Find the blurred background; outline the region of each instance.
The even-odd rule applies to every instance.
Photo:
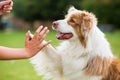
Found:
[[[33,34],[37,27],[38,27],[41,25],[47,26],[50,30],[50,32],[46,39],[47,40],[52,40],[52,45],[55,46],[59,45],[60,40],[59,42],[55,37],[56,33],[51,29],[51,25],[53,21],[64,18],[64,15],[67,14],[67,11],[71,5],[78,9],[82,10],[86,10],[95,14],[98,19],[98,27],[105,33],[108,40],[109,41],[113,52],[116,57],[120,58],[120,20],[119,22],[120,16],[120,0],[13,0],[14,4],[12,12],[6,15],[4,15],[0,16],[0,45],[3,46],[11,47],[20,48],[24,47],[24,41],[25,33],[29,30],[31,30]],[[37,74],[34,70],[33,66],[30,64],[29,60],[13,60],[9,61],[0,61],[0,80],[41,80],[42,78],[42,76],[37,76]]]

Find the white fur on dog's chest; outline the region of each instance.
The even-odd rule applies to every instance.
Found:
[[[76,59],[73,57],[74,58],[66,57],[62,57],[62,63],[63,75],[65,79],[66,80],[101,80],[97,77],[98,78],[95,77],[91,77],[84,75],[84,71],[83,70],[84,68],[87,64],[87,62],[89,58],[86,56],[86,57],[78,59]]]
[[[76,46],[74,42],[74,45],[70,46],[70,45],[72,45],[67,42],[64,42],[56,49],[60,52],[62,52],[58,54],[61,55],[62,61],[63,76],[65,80],[100,80],[100,78],[98,77],[90,77],[85,75],[83,70],[87,64],[87,63],[89,59],[89,55],[87,53],[83,53],[82,49],[83,50],[82,48],[81,50],[81,46],[77,46],[78,43],[76,41]]]
[[[70,42],[64,42],[56,49],[60,52],[62,52],[58,54],[61,55],[62,61],[63,76],[65,79],[66,80],[78,80],[83,77],[83,73],[82,69],[87,65],[87,62],[89,58],[86,53],[84,56],[82,52],[82,50],[80,53],[80,48],[77,47],[79,46],[75,47],[75,45],[71,46],[69,45],[72,45],[68,43]]]
[[[84,68],[86,61],[87,63],[87,57],[85,61],[85,59],[80,59],[76,60],[78,59],[73,59],[73,60],[70,58],[66,57],[65,59],[62,59],[63,75],[65,76],[66,79],[67,77],[67,80],[76,80],[80,78],[81,76],[82,78],[83,73],[82,69]],[[79,64],[78,65],[78,63],[79,63]]]

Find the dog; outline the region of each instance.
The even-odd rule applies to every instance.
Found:
[[[57,39],[63,41],[59,46],[55,48],[50,45],[49,45],[46,47],[36,55],[30,59],[32,64],[36,65],[35,66],[35,68],[39,75],[40,75],[44,76],[44,80],[69,80],[120,80],[120,64],[118,59],[114,56],[113,55],[108,41],[107,41],[103,32],[101,32],[97,26],[97,19],[94,14],[86,11],[82,11],[77,9],[73,7],[70,7],[68,11],[68,13],[65,17],[65,19],[59,20],[53,22],[52,26],[55,31],[59,32],[56,36]],[[45,43],[45,42],[46,41],[42,42]]]

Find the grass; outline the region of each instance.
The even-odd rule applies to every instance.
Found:
[[[33,67],[29,62],[29,60],[19,60],[3,61],[1,59],[0,64],[0,80],[41,80],[42,77],[38,76],[37,76],[36,72],[35,72]],[[24,47],[24,42],[25,32],[18,32],[8,33],[0,32],[0,45],[10,47],[14,47],[19,48]],[[117,31],[113,33],[106,33],[106,36],[112,47],[112,49],[113,53],[120,58],[120,41],[119,43],[120,39],[120,31]],[[55,35],[56,33],[51,31],[47,38],[45,39],[47,40],[51,39],[52,41],[52,45],[56,46],[60,43],[58,42],[60,41],[56,40]]]
[[[120,31],[116,31],[112,33],[106,33],[106,36],[111,46],[112,51],[114,55],[116,55],[119,59],[120,57]]]
[[[0,61],[0,80],[41,80],[41,78],[39,75],[38,77],[36,73],[33,68],[33,67],[29,62],[29,60],[14,60],[10,61]],[[0,32],[0,37],[1,35],[0,41],[0,45],[10,47],[20,48],[25,46],[24,45],[25,32],[16,32],[8,33]],[[55,37],[55,32],[51,32],[46,39],[46,40],[50,39],[54,42],[51,43],[55,46],[59,43],[58,42],[56,38]]]

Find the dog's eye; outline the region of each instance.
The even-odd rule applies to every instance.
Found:
[[[70,19],[71,24],[72,23],[75,23],[75,20],[74,19]]]

